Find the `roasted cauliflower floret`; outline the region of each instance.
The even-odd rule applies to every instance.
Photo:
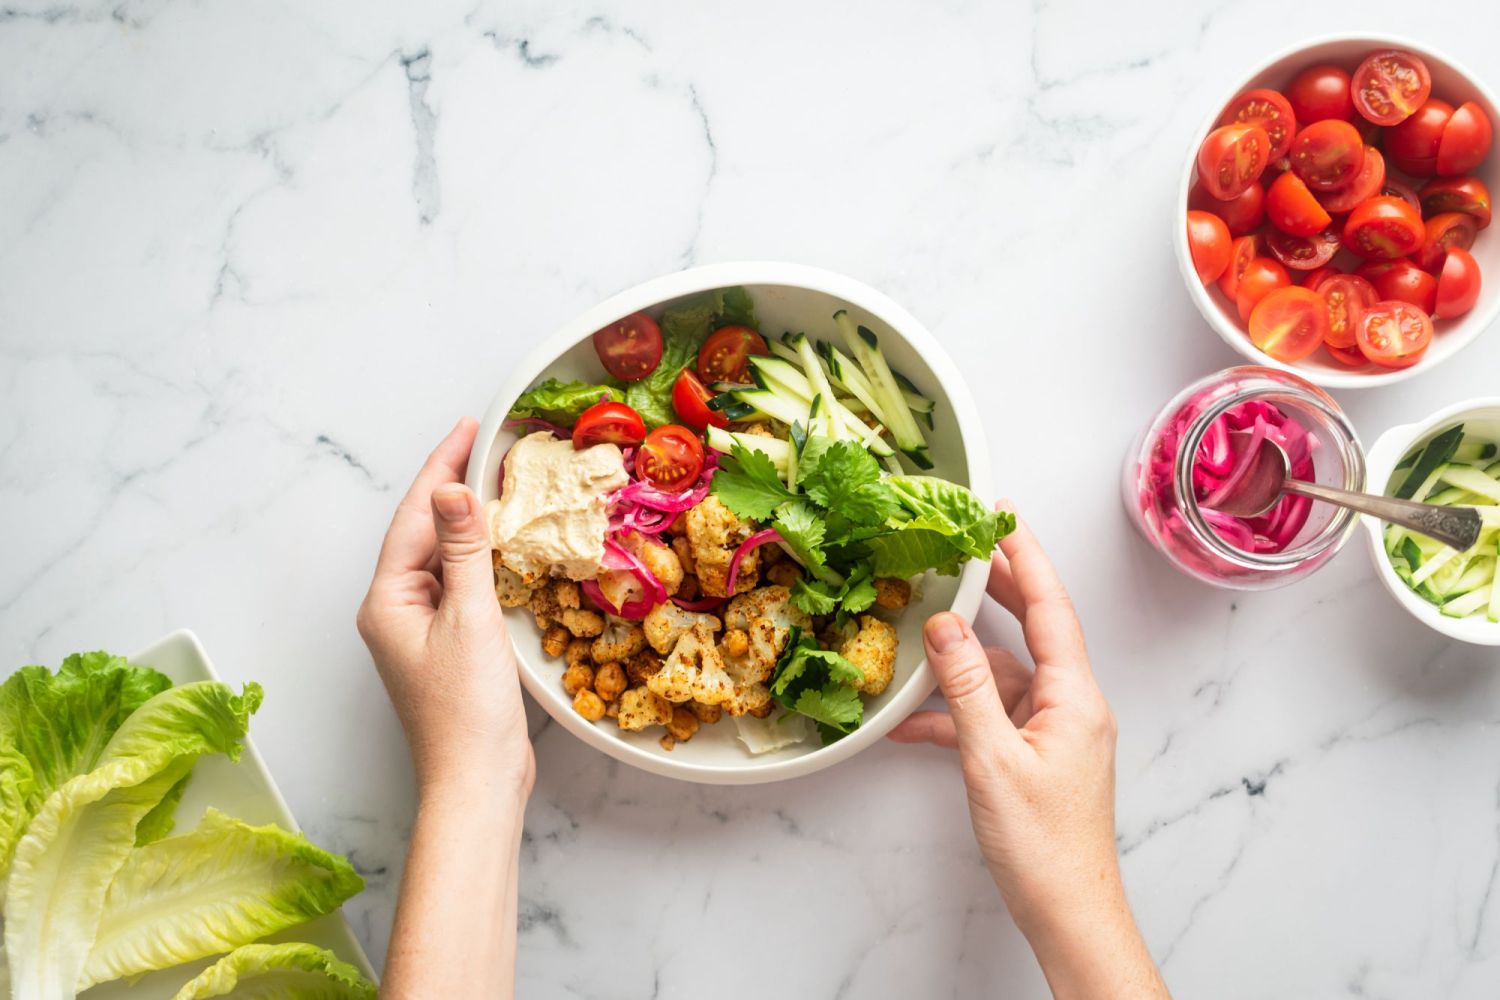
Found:
[[[652,725],[666,725],[672,718],[672,705],[654,692],[644,687],[628,689],[620,696],[618,703],[617,723],[621,729],[629,731],[641,731]]]
[[[701,594],[719,597],[728,596],[727,587],[728,568],[735,551],[754,531],[754,524],[735,515],[716,496],[710,495],[686,513],[686,527]],[[759,549],[752,549],[742,558],[736,583],[736,592],[748,591],[755,586],[759,567]]]
[[[579,587],[576,582],[569,580],[548,580],[531,591],[526,604],[535,616],[538,627],[545,629],[556,623],[562,623],[564,612],[578,610],[581,606]]]
[[[502,564],[499,550],[492,550],[492,558],[495,580],[495,589],[498,601],[504,607],[511,608],[524,606],[529,602],[533,588],[527,584],[519,574]]]
[[[737,596],[730,601],[725,613],[726,632],[724,647],[725,658],[746,680],[762,682],[768,680],[785,645],[792,625],[806,632],[812,627],[811,617],[790,603],[790,592],[785,586],[768,586]]]
[[[700,620],[678,638],[661,670],[647,679],[646,685],[653,692],[674,703],[683,703],[695,700],[711,704],[723,704],[734,696],[734,684],[714,643],[713,627]]]
[[[891,625],[871,615],[862,615],[859,619],[859,628],[853,637],[843,642],[837,652],[863,671],[863,680],[855,687],[861,692],[870,695],[878,695],[884,691],[892,678],[898,641],[897,630]]]
[[[721,619],[709,614],[686,611],[673,603],[668,602],[652,608],[645,618],[643,624],[645,637],[657,652],[665,655],[673,650],[679,638],[701,624],[706,625],[710,633],[715,632],[722,627]]]
[[[620,542],[625,549],[635,555],[662,584],[669,595],[677,593],[685,574],[684,567],[679,557],[670,547],[658,540],[639,532],[632,532]]]
[[[593,642],[590,652],[594,663],[621,662],[638,653],[646,647],[646,634],[638,624],[620,619],[611,618],[599,636]]]
[[[644,648],[624,661],[624,665],[627,676],[632,686],[644,685],[646,680],[661,669],[664,662],[660,655],[649,649]]]
[[[794,625],[805,632],[811,629],[812,617],[790,602],[791,593],[787,586],[773,585],[758,588],[733,598],[725,609],[724,621],[727,628],[749,631],[750,625],[755,619],[770,619],[777,629],[781,640],[785,640],[785,634],[789,627]]]
[[[558,617],[558,621],[573,637],[588,638],[598,636],[605,630],[605,617],[597,611],[582,609],[563,608]]]

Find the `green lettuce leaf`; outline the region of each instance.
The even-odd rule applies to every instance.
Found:
[[[957,575],[966,557],[953,543],[950,536],[942,531],[913,527],[908,527],[868,539],[863,543],[869,551],[874,574],[880,576],[906,578],[932,570],[941,575]]]
[[[578,381],[564,382],[551,377],[519,396],[507,415],[511,419],[534,417],[570,428],[583,411],[596,403],[614,397],[614,391],[607,385],[588,384]]]
[[[910,527],[935,531],[945,535],[962,554],[975,559],[988,559],[1001,538],[1014,529],[1014,514],[992,510],[967,488],[935,477],[919,476],[893,476],[885,480],[901,504],[913,517]]]
[[[172,1000],[203,1000],[227,996],[233,1000],[376,1000],[376,987],[362,976],[354,966],[339,960],[329,951],[307,944],[248,944],[230,953],[183,986]]]
[[[76,992],[103,913],[107,889],[135,847],[136,827],[190,771],[199,757],[213,752],[238,757],[251,715],[261,703],[261,688],[250,683],[238,697],[221,682],[199,682],[170,688],[152,697],[129,715],[102,749],[96,768],[67,782],[44,802],[15,849],[4,909],[4,940],[14,998],[72,997]]]
[[[55,674],[41,666],[24,666],[0,685],[0,883],[7,872],[17,843],[47,798],[70,779],[94,769],[107,742],[126,718],[151,697],[172,686],[168,677],[150,668],[131,666],[125,659],[103,652],[69,655]]]
[[[270,934],[331,912],[363,888],[363,881],[346,859],[318,848],[302,836],[271,825],[256,827],[210,809],[195,830],[134,850],[111,883],[80,987],[131,976],[228,951]]]

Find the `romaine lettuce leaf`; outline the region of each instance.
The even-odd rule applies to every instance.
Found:
[[[196,829],[135,850],[111,882],[80,987],[159,969],[228,951],[270,934],[329,913],[362,889],[364,882],[345,858],[322,850],[298,834],[271,825],[255,827],[210,808]]]
[[[945,535],[959,551],[970,558],[988,559],[1001,538],[1014,529],[1014,514],[992,510],[971,491],[966,488],[939,478],[924,476],[892,476],[885,480],[902,504],[914,517],[910,527],[931,529]]]
[[[549,378],[521,395],[512,406],[508,414],[509,419],[535,417],[570,428],[581,413],[590,406],[606,399],[614,398],[616,392],[606,385],[589,384],[577,381],[564,382],[554,378]]]
[[[183,986],[173,1000],[205,1000],[217,997],[227,997],[241,1000],[374,1000],[377,990],[355,967],[339,960],[329,951],[302,943],[246,945],[230,953]]]
[[[74,996],[98,928],[108,887],[135,847],[137,825],[190,772],[198,757],[212,752],[238,756],[251,714],[258,708],[263,693],[252,683],[238,696],[220,682],[200,682],[167,689],[151,698],[129,715],[103,748],[96,768],[67,782],[44,802],[15,849],[4,909],[4,937],[13,998],[20,1000]]]

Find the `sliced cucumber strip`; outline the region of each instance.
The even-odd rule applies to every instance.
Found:
[[[1500,504],[1500,480],[1470,466],[1460,465],[1448,465],[1442,475],[1442,480],[1453,486],[1460,487]]]
[[[927,455],[927,444],[908,406],[879,346],[877,335],[867,327],[856,326],[845,310],[840,310],[833,315],[852,354],[874,391],[874,398],[900,450],[919,468],[926,469],[933,467]]]

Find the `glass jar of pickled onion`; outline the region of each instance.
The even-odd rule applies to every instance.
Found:
[[[1123,479],[1125,507],[1133,523],[1166,559],[1183,572],[1217,586],[1236,589],[1265,589],[1285,585],[1312,573],[1335,554],[1355,531],[1357,516],[1352,511],[1284,493],[1266,513],[1248,519],[1216,511],[1214,503],[1232,494],[1262,438],[1272,438],[1287,453],[1292,478],[1359,491],[1365,488],[1364,452],[1350,423],[1336,402],[1323,390],[1295,374],[1265,367],[1242,366],[1223,370],[1187,386],[1158,413],[1127,454]]]

